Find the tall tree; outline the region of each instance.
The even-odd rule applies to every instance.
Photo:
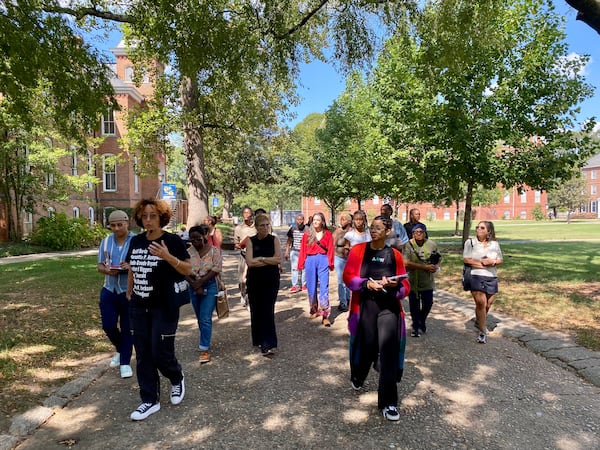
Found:
[[[399,151],[411,150],[404,162],[412,172],[429,172],[429,180],[444,188],[443,195],[454,200],[460,197],[461,183],[467,184],[463,240],[469,232],[474,187],[480,185],[486,189],[494,189],[498,184],[546,190],[561,180],[570,177],[573,170],[582,166],[594,150],[589,137],[593,121],[583,124],[584,133],[578,133],[575,116],[580,102],[592,94],[592,87],[585,82],[583,71],[587,58],[568,58],[563,29],[563,21],[548,3],[541,0],[484,0],[478,1],[449,0],[442,2],[427,2],[412,20],[401,23],[394,38],[389,41],[379,60],[375,75],[377,103],[385,118],[382,128],[393,148]]]
[[[553,208],[565,209],[567,212],[567,222],[570,223],[571,214],[581,208],[589,202],[590,196],[586,191],[587,185],[585,178],[577,174],[576,176],[557,186],[548,192],[548,205]]]
[[[316,57],[324,58],[323,48],[332,43],[334,56],[343,67],[371,56],[374,50],[376,18],[393,19],[397,10],[404,8],[405,1],[382,2],[312,0],[308,1],[271,0],[267,2],[248,0],[226,0],[162,2],[142,0],[127,4],[124,11],[111,11],[103,2],[65,7],[47,1],[46,11],[71,14],[77,17],[94,16],[127,23],[127,39],[135,45],[135,54],[142,59],[156,58],[172,67],[170,74],[179,90],[178,106],[179,122],[184,134],[184,152],[186,156],[190,213],[192,222],[207,214],[207,183],[204,141],[206,130],[213,128],[227,128],[242,134],[250,134],[253,130],[272,127],[276,120],[276,114],[283,106],[281,99],[292,95],[300,62]]]
[[[80,31],[73,22],[59,16],[43,14],[39,2],[21,1],[16,2],[3,2],[0,12],[0,121],[0,190],[10,239],[17,240],[21,238],[22,213],[35,213],[37,207],[52,201],[64,200],[67,194],[75,192],[92,179],[79,179],[65,175],[58,169],[61,158],[74,152],[86,153],[88,131],[97,127],[99,115],[109,107],[116,108],[117,104],[111,96],[113,92],[107,69],[101,62],[98,53],[80,39]]]

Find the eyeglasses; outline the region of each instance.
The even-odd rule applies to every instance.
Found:
[[[476,229],[481,229],[485,230],[487,228],[484,226],[477,226]]]
[[[140,217],[143,219],[152,219],[150,220],[157,219],[159,217],[158,214],[152,213],[150,214],[144,214]]]

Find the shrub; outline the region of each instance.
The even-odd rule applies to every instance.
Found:
[[[536,221],[540,221],[545,219],[545,215],[540,205],[536,205],[532,210],[531,213],[533,217]]]
[[[110,232],[98,225],[90,226],[86,218],[76,218],[70,219],[63,213],[57,213],[50,217],[44,217],[39,220],[31,238],[33,244],[47,247],[56,250],[73,250],[81,248],[87,248],[98,246],[102,238]]]

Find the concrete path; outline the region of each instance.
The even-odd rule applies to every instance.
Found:
[[[288,294],[289,274],[284,274],[276,315],[279,339],[278,352],[270,361],[251,348],[248,311],[239,304],[234,277],[235,254],[226,255],[226,271],[232,310],[230,318],[214,321],[212,363],[199,365],[197,350],[198,333],[196,321],[190,306],[183,307],[176,349],[186,375],[186,399],[178,406],[169,405],[168,382],[163,379],[161,410],[143,422],[131,422],[128,415],[140,403],[136,379],[121,380],[116,369],[108,369],[108,358],[57,392],[45,405],[13,419],[10,435],[0,436],[0,449],[170,449],[333,448],[356,449],[387,448],[414,449],[450,448],[465,449],[554,449],[577,450],[600,448],[600,356],[572,344],[564,335],[542,333],[513,319],[494,314],[497,325],[486,345],[476,344],[472,305],[444,292],[438,292],[425,337],[408,339],[406,372],[399,386],[401,420],[395,424],[384,420],[376,408],[377,373],[370,373],[365,390],[357,393],[350,388],[347,352],[346,314],[333,314],[334,325],[328,329],[308,319],[306,293]],[[330,278],[335,293],[334,274]]]

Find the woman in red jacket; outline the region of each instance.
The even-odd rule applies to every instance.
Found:
[[[361,389],[372,365],[379,369],[378,406],[386,420],[399,421],[397,383],[402,378],[406,337],[406,329],[401,299],[408,295],[410,288],[401,253],[396,249],[386,246],[385,242],[392,229],[392,220],[384,216],[378,216],[372,221],[370,229],[372,241],[355,245],[350,251],[344,272],[344,282],[352,292],[349,317],[351,382],[352,386],[356,391]]]
[[[301,243],[298,264],[298,270],[306,270],[306,281],[310,310],[310,319],[322,316],[322,324],[328,328],[331,324],[328,318],[330,313],[329,296],[329,271],[333,270],[334,266],[334,244],[331,232],[327,229],[325,217],[322,213],[318,212],[313,215],[312,221],[308,232],[303,235]],[[319,295],[317,300],[317,284],[319,284]]]

